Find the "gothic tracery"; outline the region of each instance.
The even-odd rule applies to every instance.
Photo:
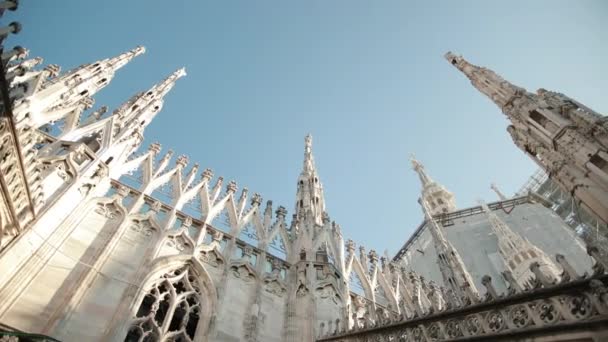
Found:
[[[201,319],[208,319],[208,317],[201,317],[201,306],[209,303],[204,303],[204,294],[198,282],[195,272],[188,265],[167,272],[152,284],[143,299],[131,324],[124,342],[146,342],[161,341],[190,342],[194,340],[198,324]]]

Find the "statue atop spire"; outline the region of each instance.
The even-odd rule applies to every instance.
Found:
[[[305,138],[305,142],[304,159],[303,169],[302,173],[304,173],[311,174],[315,172],[314,157],[313,159],[312,150],[312,136],[308,133]]]
[[[312,215],[314,222],[320,225],[323,225],[323,215],[325,208],[323,192],[323,188],[316,169],[312,152],[312,137],[309,133],[305,138],[304,157],[303,168],[298,179],[295,210],[297,218],[301,221],[308,215]]]
[[[412,169],[418,174],[422,185],[421,197],[419,198],[419,202],[426,202],[430,207],[430,211],[431,215],[436,215],[442,213],[447,213],[456,210],[454,195],[443,186],[437,183],[427,174],[425,169],[421,162],[418,161],[413,154],[410,157],[410,161],[412,165]]]
[[[412,152],[412,154],[410,154],[410,159],[412,166],[413,170],[417,172],[419,176],[421,183],[423,187],[431,183],[433,181],[432,180],[428,175],[425,170],[423,165],[416,159],[415,160],[415,156]]]

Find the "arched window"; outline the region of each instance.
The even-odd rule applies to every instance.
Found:
[[[140,305],[127,334],[125,341],[132,342],[176,341],[191,342],[194,338],[200,318],[203,303],[201,303],[201,290],[193,271],[189,266],[184,266],[166,273],[154,283],[150,287]]]

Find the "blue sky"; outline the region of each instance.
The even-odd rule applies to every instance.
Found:
[[[507,121],[496,106],[475,90],[466,78],[442,58],[449,49],[475,63],[493,69],[512,82],[533,91],[540,87],[564,93],[603,113],[608,113],[608,21],[608,2],[604,1],[150,1],[62,1],[23,1],[18,12],[5,15],[5,20],[19,20],[24,30],[9,42],[25,46],[33,53],[66,69],[117,54],[141,43],[148,51],[119,72],[113,82],[96,97],[96,106],[106,104],[113,108],[136,92],[145,89],[183,65],[188,73],[168,96],[163,110],[146,131],[147,143],[160,140],[165,150],[170,148],[238,183],[293,212],[297,176],[302,165],[304,135],[313,134],[316,163],[324,186],[328,213],[341,225],[345,236],[381,252],[395,253],[423,219],[416,200],[420,190],[419,180],[409,166],[408,155],[414,152],[434,178],[455,193],[459,208],[473,206],[477,198],[496,199],[488,185],[495,181],[506,194],[514,194],[536,168],[513,144],[506,131]]]

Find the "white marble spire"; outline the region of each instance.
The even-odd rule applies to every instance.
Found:
[[[501,108],[507,104],[515,96],[525,93],[525,89],[514,85],[505,80],[493,71],[492,70],[474,65],[465,60],[462,56],[457,56],[451,52],[447,52],[444,57],[467,77],[471,80],[472,85],[498,105]]]
[[[93,102],[92,97],[103,88],[108,85],[117,70],[123,67],[134,58],[144,53],[146,48],[140,46],[114,57],[108,58],[92,63],[82,65],[63,74],[48,80],[44,79],[31,79],[28,86],[28,90],[24,96],[23,100],[16,104],[14,114],[18,121],[29,126],[37,128],[45,124],[59,120],[67,116],[74,115],[78,116],[84,110],[90,108]],[[49,74],[43,73],[39,77],[47,77]]]
[[[325,211],[325,207],[323,191],[323,187],[321,183],[316,169],[312,152],[312,137],[309,133],[305,138],[304,158],[302,170],[298,179],[297,187],[295,211],[298,219],[301,220],[307,215],[312,215],[314,222],[320,225],[323,225],[323,214]]]
[[[486,213],[492,229],[498,241],[499,252],[503,259],[506,267],[511,272],[515,279],[522,288],[526,287],[529,280],[534,277],[530,269],[531,263],[538,262],[541,271],[550,279],[555,280],[560,278],[560,273],[557,267],[546,253],[535,245],[514,231],[488,207],[486,203],[480,200],[478,202]]]
[[[421,205],[426,219],[427,225],[431,233],[437,255],[437,261],[443,280],[445,286],[449,288],[455,293],[462,304],[467,300],[474,302],[479,296],[473,280],[458,252],[444,235],[442,228],[432,217],[431,210],[425,200],[421,200]]]
[[[454,211],[457,209],[456,207],[454,195],[450,192],[442,185],[436,182],[429,176],[421,162],[417,160],[413,154],[410,157],[410,161],[412,165],[412,169],[418,174],[422,186],[421,195],[418,202],[426,202],[430,209],[431,215],[436,215],[442,213],[446,213]]]

